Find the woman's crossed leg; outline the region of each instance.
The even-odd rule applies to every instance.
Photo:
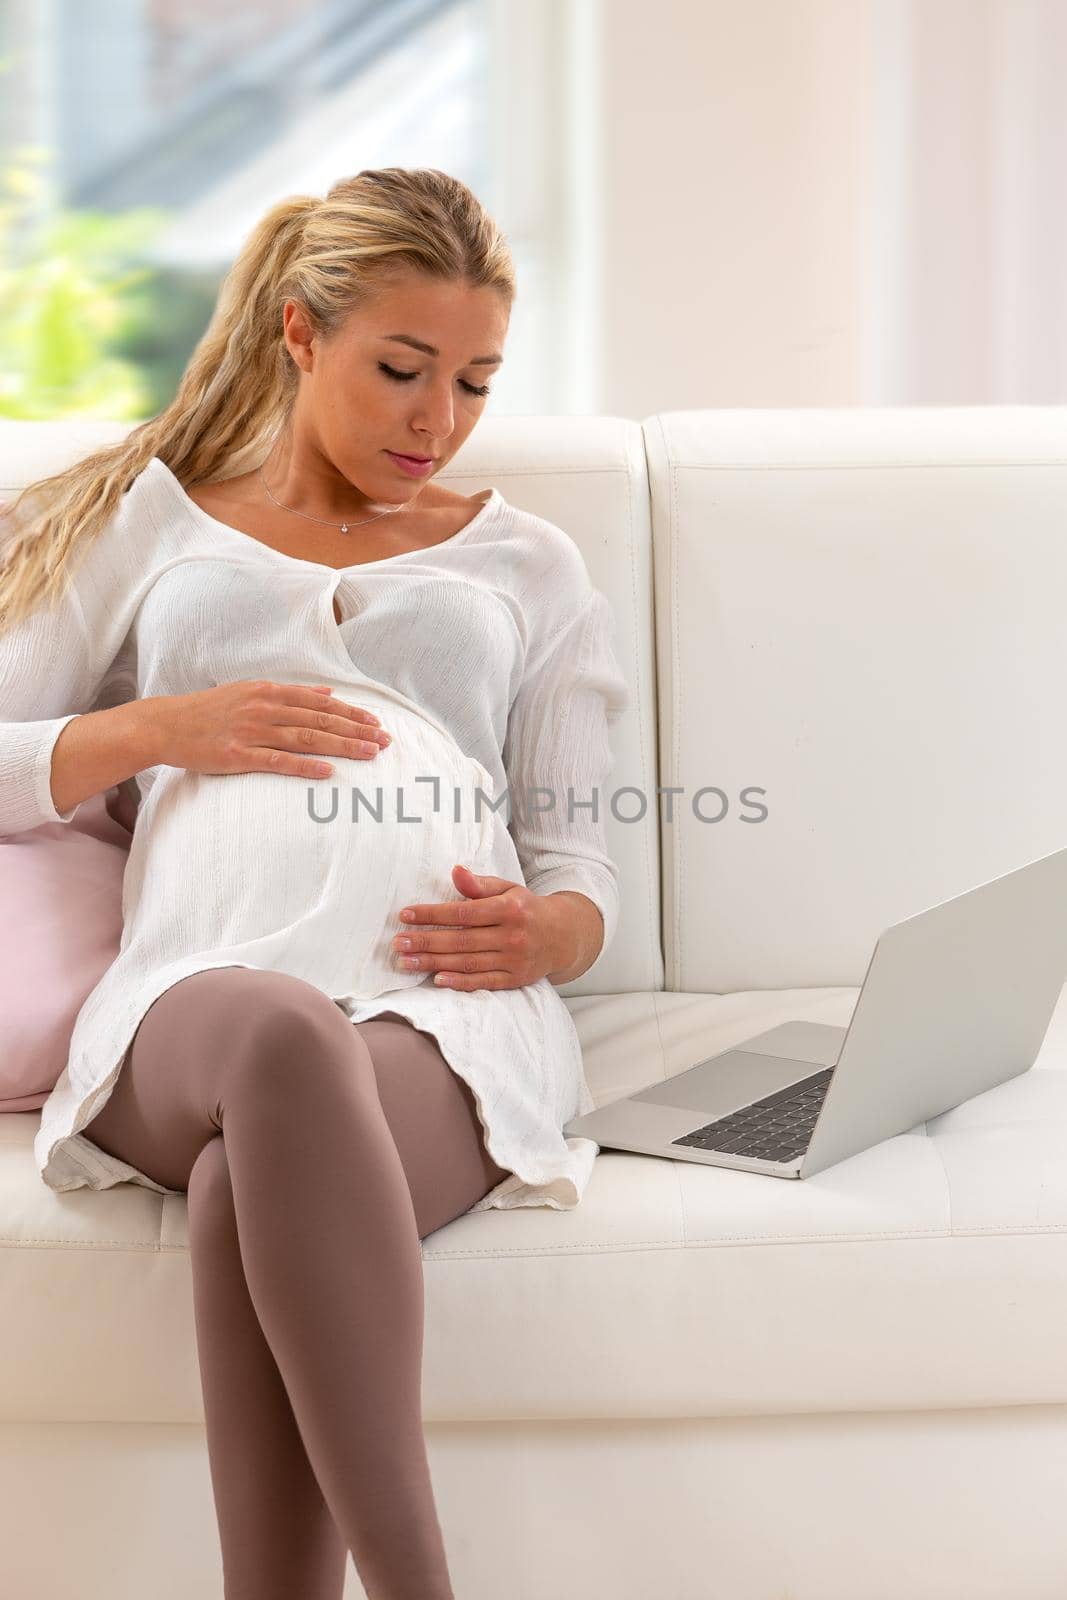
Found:
[[[194,1309],[209,1458],[228,1600],[340,1600],[349,1550],[370,1600],[453,1600],[433,1494],[422,1423],[423,1269],[420,1240],[465,1212],[508,1174],[487,1153],[471,1090],[449,1067],[434,1039],[394,1012],[354,1025],[324,992],[286,973],[225,966],[187,976],[157,997],[138,1027],[110,1098],[83,1131],[94,1143],[169,1188],[187,1190]]]

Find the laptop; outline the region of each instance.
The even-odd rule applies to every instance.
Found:
[[[886,929],[877,941],[848,1028],[802,1020],[785,1022],[697,1063],[690,1069],[567,1122],[563,1134],[590,1138],[602,1146],[787,1178],[806,1178],[1028,1070],[1036,1059],[1067,976],[1067,847],[914,915]]]

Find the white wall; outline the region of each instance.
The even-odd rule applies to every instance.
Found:
[[[852,0],[744,0],[609,0],[602,12],[603,201],[602,361],[597,409],[637,418],[659,410],[691,407],[844,404],[860,402],[862,241],[869,134],[866,5]]]
[[[576,37],[595,33],[595,49],[582,48],[587,92],[578,102],[594,125],[573,171],[588,171],[582,215],[595,234],[574,280],[588,368],[550,408],[644,417],[660,409],[715,406],[1043,403],[1067,400],[1067,162],[1067,4],[1062,0],[658,0],[570,0],[569,17]],[[557,324],[575,348],[572,315]],[[572,141],[581,118],[569,109]]]

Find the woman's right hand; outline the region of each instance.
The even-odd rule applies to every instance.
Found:
[[[151,697],[144,708],[155,720],[159,763],[209,774],[268,772],[307,778],[331,775],[333,766],[315,757],[338,756],[353,759],[371,759],[390,738],[373,714],[336,698],[329,688],[255,680],[234,682],[184,695]]]

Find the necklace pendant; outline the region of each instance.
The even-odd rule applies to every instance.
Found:
[[[342,523],[340,531],[343,533],[349,532],[347,523]]]

